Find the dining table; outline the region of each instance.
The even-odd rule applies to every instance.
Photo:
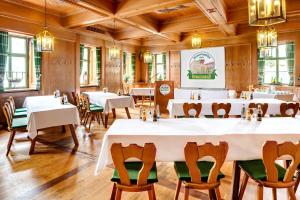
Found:
[[[133,98],[136,104],[137,102],[137,98],[140,97],[141,97],[142,101],[142,105],[144,105],[144,102],[147,97],[149,97],[150,102],[154,96],[155,90],[154,88],[148,87],[144,87],[142,88],[131,88],[130,93],[130,94]]]
[[[32,96],[26,97],[22,107],[27,107],[27,111],[28,123],[27,128],[29,137],[34,143],[36,140],[38,135],[38,131],[41,130],[52,127],[61,126],[63,127],[63,130],[67,125],[70,129],[71,133],[75,146],[78,146],[78,142],[74,125],[80,125],[80,120],[79,113],[76,106],[69,103],[61,104],[61,97],[57,97],[57,98],[52,95],[46,96]]]
[[[201,103],[202,107],[200,115],[213,115],[212,111],[212,107],[211,109],[213,103],[230,103],[231,105],[231,109],[229,113],[229,115],[241,115],[241,113],[243,105],[247,108],[250,103],[267,103],[268,105],[268,109],[266,114],[271,115],[276,115],[280,114],[280,107],[281,103],[283,103],[286,101],[275,99],[265,98],[251,99],[253,100],[240,99],[234,98],[236,99],[231,99],[227,98],[229,99],[203,99],[199,100],[181,99],[170,99],[168,103],[167,108],[169,112],[169,117],[172,118],[182,116],[184,116],[183,105],[185,103]]]
[[[113,164],[110,151],[112,143],[120,143],[124,146],[131,144],[135,144],[143,146],[146,143],[154,143],[157,149],[156,158],[156,162],[165,162],[184,161],[184,147],[189,142],[196,142],[199,144],[210,143],[217,144],[221,141],[227,141],[229,148],[226,161],[233,161],[232,184],[232,195],[231,199],[238,199],[239,184],[240,178],[240,170],[237,165],[237,161],[242,160],[262,159],[262,147],[265,142],[269,140],[276,141],[280,143],[288,141],[296,143],[300,141],[300,120],[298,117],[294,118],[274,117],[266,117],[261,121],[254,120],[250,121],[239,118],[176,118],[160,119],[156,122],[150,121],[143,121],[139,119],[117,119],[108,130],[104,136],[102,145],[97,164],[95,173],[98,174],[107,166]]]
[[[108,122],[109,113],[112,112],[113,116],[113,118],[116,118],[116,109],[125,109],[128,119],[132,118],[131,117],[129,110],[129,108],[135,108],[135,103],[132,97],[131,96],[127,96],[119,95],[115,93],[109,92],[95,91],[97,92],[82,92],[89,97],[90,103],[95,104],[104,108],[105,119],[104,122],[104,127],[107,128]]]
[[[154,88],[131,88],[130,95],[135,96],[154,96]]]

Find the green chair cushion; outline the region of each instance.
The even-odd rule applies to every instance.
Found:
[[[139,172],[141,169],[143,165],[143,163],[141,162],[125,162],[125,167],[127,170],[130,180],[132,184],[137,184],[137,180]],[[159,182],[158,181],[157,176],[157,172],[156,163],[154,163],[149,175],[148,180],[148,184],[153,183]],[[120,183],[120,178],[118,174],[118,172],[115,168],[113,175],[113,176],[111,179],[112,182],[115,182]]]
[[[95,112],[103,112],[103,110],[104,110],[102,106],[92,106],[94,107],[90,107],[90,111]]]
[[[98,105],[90,103],[90,109],[92,107],[96,107]]]
[[[25,127],[24,128],[26,127],[28,122],[28,118],[27,117],[24,117],[20,118],[13,118],[12,125],[13,130],[15,128],[21,128]]]
[[[23,111],[24,112],[15,112],[14,115],[15,118],[26,117],[27,117],[27,112]]]
[[[180,180],[188,182],[191,182],[191,176],[190,176],[188,168],[185,162],[177,161],[178,162],[174,162],[174,167],[177,175]],[[207,182],[210,170],[211,170],[214,164],[214,162],[204,161],[200,161],[196,163],[198,164],[197,165],[200,170],[201,174],[201,181],[203,182]],[[225,175],[221,172],[220,172],[217,178],[219,180],[225,177]]]
[[[27,112],[27,108],[16,108],[16,112]]]
[[[242,161],[238,161],[238,165],[252,178],[256,180],[265,181],[266,181],[266,176],[265,167],[262,160],[260,159],[258,160]],[[281,166],[277,164],[275,164],[278,174],[278,180],[281,181],[283,180],[286,172],[286,169]]]
[[[214,118],[214,115],[205,115],[206,118]],[[224,118],[224,115],[218,115],[218,118]]]

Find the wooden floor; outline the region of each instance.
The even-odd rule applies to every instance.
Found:
[[[83,127],[76,128],[80,146],[74,154],[73,149],[74,145],[68,129],[66,133],[62,132],[61,128],[57,128],[46,131],[41,137],[48,145],[37,143],[34,155],[29,156],[28,153],[30,144],[26,137],[26,133],[17,134],[16,138],[9,157],[5,157],[6,146],[9,136],[6,131],[2,130],[0,132],[0,200],[9,199],[25,200],[27,199],[52,200],[56,199],[91,200],[109,200],[112,187],[110,180],[113,170],[107,167],[100,175],[95,176],[94,173],[98,155],[100,151],[103,137],[106,131],[102,125],[94,124],[91,131],[94,134],[87,133]],[[172,163],[158,163],[158,173],[159,181],[155,186],[157,199],[164,200],[173,199],[177,180],[174,171]],[[229,199],[230,195],[231,179],[231,162],[225,164],[222,170],[226,174],[226,178],[222,181],[221,190],[223,199]],[[133,200],[142,200],[147,199],[147,193],[136,194],[124,193],[122,199]],[[251,183],[248,185],[244,199],[249,200],[255,199],[256,186]],[[192,191],[190,199],[208,199],[207,192]],[[125,110],[117,110],[117,118],[126,118]],[[286,199],[286,191],[278,191],[278,200]],[[138,118],[138,109],[131,110],[132,118]],[[265,199],[271,199],[271,190],[265,190]],[[179,199],[183,199],[183,194],[182,192]],[[300,191],[297,196],[300,200]],[[113,123],[111,118],[109,124]]]

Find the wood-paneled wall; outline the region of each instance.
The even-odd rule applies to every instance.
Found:
[[[57,39],[55,41],[55,51],[48,53],[44,53],[42,57],[42,94],[52,94],[57,88],[64,93],[70,93],[76,90],[76,43]]]
[[[252,72],[251,69],[252,68],[251,61],[251,45],[241,45],[239,46],[230,46],[225,48],[225,78],[226,88],[239,91],[246,90],[251,83]]]
[[[176,88],[180,87],[180,55],[180,51],[171,51],[169,55],[169,64],[170,62],[169,69],[169,76],[170,80],[174,81],[174,87]]]

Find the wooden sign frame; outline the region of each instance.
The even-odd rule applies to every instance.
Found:
[[[169,99],[174,99],[174,81],[156,81],[155,83],[155,87],[154,98],[155,106],[159,105],[160,111],[160,113],[168,113],[167,107]]]

